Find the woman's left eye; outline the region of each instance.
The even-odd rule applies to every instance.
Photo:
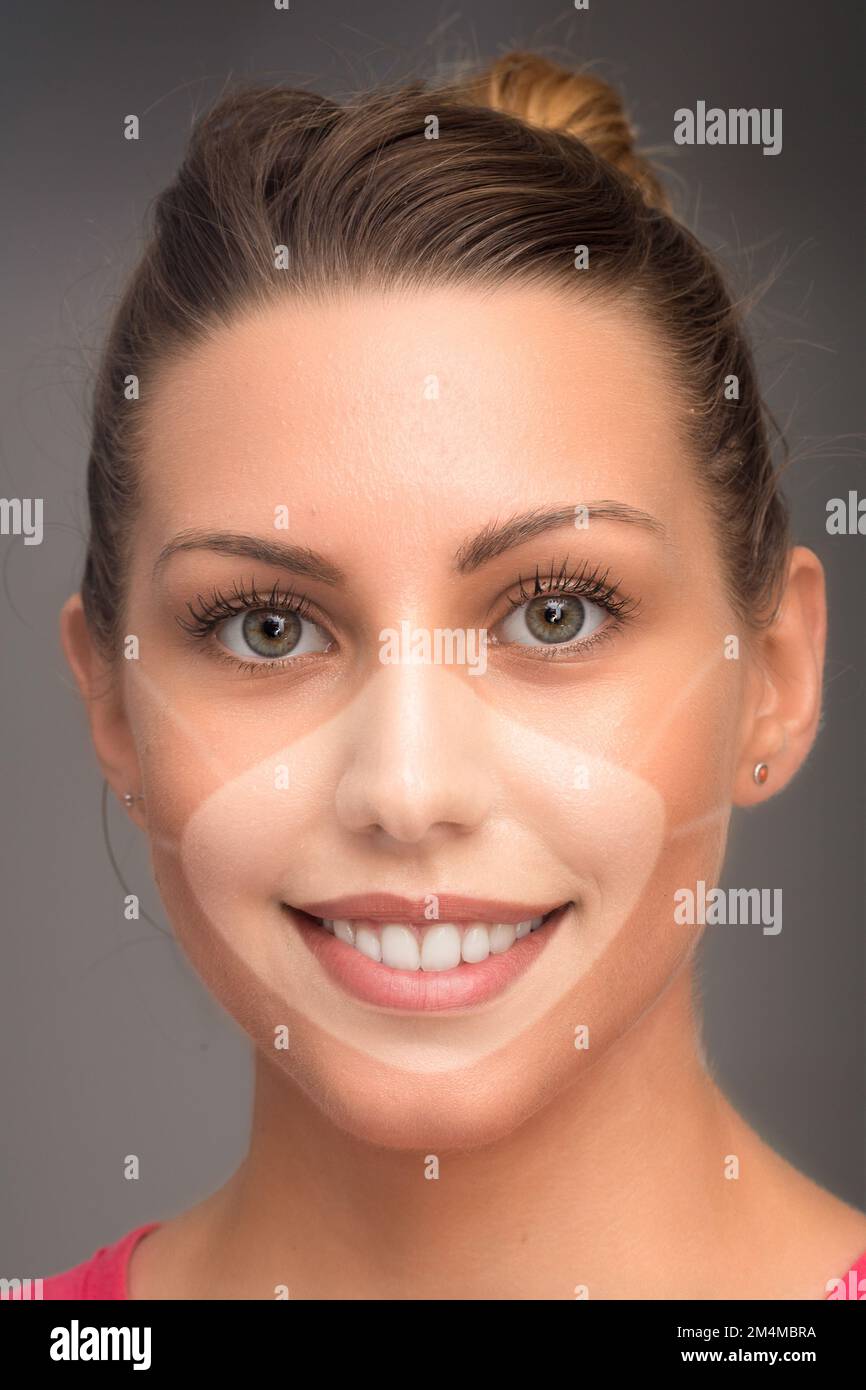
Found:
[[[601,626],[608,615],[603,606],[574,594],[541,594],[519,605],[501,623],[502,641],[531,646],[536,642],[548,646],[562,645],[591,637]]]
[[[216,624],[214,635],[230,652],[239,657],[267,662],[327,649],[330,641],[317,625],[294,610],[276,609],[250,609]]]

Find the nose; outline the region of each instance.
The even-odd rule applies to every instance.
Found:
[[[469,831],[481,825],[493,801],[493,771],[485,740],[484,701],[474,692],[474,680],[463,670],[442,665],[384,665],[365,686],[354,711],[344,766],[336,790],[336,812],[341,823],[349,832],[373,834],[396,845],[418,845],[426,840]]]

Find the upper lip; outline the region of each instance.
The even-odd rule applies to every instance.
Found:
[[[422,926],[434,921],[454,923],[474,921],[508,924],[516,924],[546,915],[561,906],[561,902],[541,904],[472,897],[449,893],[436,894],[426,893],[413,898],[385,892],[368,892],[293,905],[309,915],[331,921],[338,919],[361,919],[385,922],[396,922]],[[436,912],[432,915],[430,909],[435,900]]]

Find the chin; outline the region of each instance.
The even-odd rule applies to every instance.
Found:
[[[504,1085],[498,1066],[488,1061],[473,1068],[473,1075],[425,1077],[382,1075],[369,1074],[361,1087],[351,1087],[344,1076],[330,1086],[326,1095],[312,1096],[331,1122],[350,1135],[375,1147],[441,1156],[448,1151],[467,1151],[492,1145],[510,1135],[544,1102],[535,1086]]]
[[[354,1138],[379,1148],[441,1156],[446,1152],[479,1149],[502,1141],[573,1084],[597,1059],[561,1046],[557,1029],[542,1028],[532,1040],[525,1035],[498,1052],[466,1066],[430,1075],[381,1063],[329,1039],[318,1039],[306,1048],[297,1036],[293,1054],[274,1055],[264,1038],[260,1054],[289,1084],[298,1085],[325,1120]]]

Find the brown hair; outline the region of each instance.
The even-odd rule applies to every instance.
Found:
[[[728,593],[742,619],[754,625],[770,620],[784,575],[789,520],[772,461],[769,432],[776,427],[764,405],[740,315],[711,256],[672,212],[656,174],[634,148],[634,135],[615,90],[595,76],[572,72],[533,54],[511,53],[470,79],[429,87],[420,82],[376,90],[344,105],[299,90],[245,85],[227,93],[196,123],[179,173],[156,201],[154,230],[113,320],[96,385],[87,485],[91,527],[82,591],[89,626],[107,654],[115,648],[125,590],[125,563],[136,502],[136,458],[141,439],[141,409],[124,397],[124,381],[131,373],[140,379],[145,404],[156,368],[248,309],[266,305],[287,294],[317,300],[357,286],[386,290],[461,283],[492,287],[507,282],[632,298],[663,334],[673,378],[681,384],[683,415],[723,540]],[[576,274],[573,251],[578,243],[589,247],[589,270]],[[739,399],[725,399],[725,378],[738,378]],[[288,248],[287,269],[275,268],[277,246]]]

